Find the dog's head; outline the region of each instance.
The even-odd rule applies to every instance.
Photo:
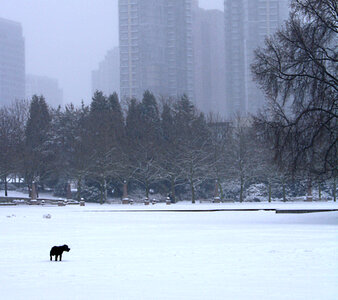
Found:
[[[69,252],[70,251],[70,247],[69,249],[68,245],[63,245],[62,247],[63,251],[65,251]]]

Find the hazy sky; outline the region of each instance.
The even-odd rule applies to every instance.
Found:
[[[57,79],[64,93],[64,103],[73,102],[79,104],[82,98],[86,103],[90,103],[91,91],[91,71],[97,68],[99,62],[103,59],[106,51],[118,45],[118,0],[0,0],[0,17],[16,21],[22,23],[26,46],[26,72],[37,75],[43,75]],[[224,0],[200,0],[200,6],[204,8],[214,8],[223,9]]]

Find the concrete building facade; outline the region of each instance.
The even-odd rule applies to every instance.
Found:
[[[238,113],[244,115],[251,113],[255,113],[264,105],[265,99],[263,94],[252,79],[250,67],[254,59],[254,52],[257,47],[264,46],[264,42],[266,37],[276,32],[283,23],[288,14],[288,0],[225,0],[225,30],[226,64],[226,94],[229,111],[227,116],[232,117]]]
[[[115,92],[119,94],[120,92],[120,69],[119,48],[117,47],[108,51],[103,61],[100,62],[97,70],[92,71],[92,96],[96,90],[101,91],[106,95],[110,95]]]
[[[192,33],[192,0],[119,0],[119,29],[120,51],[120,94],[123,99],[125,97],[130,98],[132,97],[141,98],[145,90],[149,90],[157,96],[172,97],[176,97],[185,93],[192,98],[194,89],[193,84],[193,56]]]
[[[195,97],[195,102],[197,107],[206,114],[211,113],[215,113],[220,115],[220,117],[225,117],[227,109],[225,98],[225,64],[224,57],[225,45],[224,22],[224,12],[217,10],[205,10],[195,5],[193,12],[193,29],[194,51],[194,75]]]
[[[16,99],[23,100],[25,96],[25,43],[22,31],[22,27],[21,24],[7,19],[0,18],[0,105],[7,105]]]
[[[227,107],[227,113],[228,117],[233,117],[233,114],[240,112],[246,112],[247,110],[245,99],[245,64],[244,60],[245,54],[245,50],[244,19],[244,0],[226,0],[224,12],[225,20],[225,70],[226,82],[225,86]]]

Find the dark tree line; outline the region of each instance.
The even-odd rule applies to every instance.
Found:
[[[62,108],[52,109],[48,107],[43,97],[34,96],[30,103],[16,102],[13,106],[0,108],[0,143],[1,147],[0,170],[2,182],[6,182],[12,176],[22,179],[30,191],[34,181],[43,189],[48,186],[58,193],[65,193],[65,188],[69,182],[77,182],[77,199],[84,198],[104,203],[114,189],[114,196],[121,195],[122,186],[125,181],[131,189],[143,189],[145,197],[149,197],[150,191],[154,190],[165,195],[170,193],[174,199],[184,194],[189,196],[193,203],[199,198],[212,198],[217,188],[221,198],[244,201],[248,187],[253,184],[264,183],[267,187],[266,196],[271,201],[271,186],[283,188],[283,197],[286,201],[285,189],[291,183],[291,176],[273,163],[273,153],[261,136],[259,131],[249,119],[236,118],[233,122],[226,122],[211,116],[207,120],[185,95],[179,99],[157,100],[152,93],[146,91],[141,100],[131,99],[122,107],[116,93],[106,97],[101,91],[95,93],[89,106],[82,104],[79,108],[71,104]]]
[[[28,103],[16,101],[9,107],[4,107],[0,108],[0,179],[4,184],[5,194],[7,197],[7,182],[10,175],[20,173],[22,167],[21,163],[24,159],[23,155],[25,147],[24,143],[25,137],[25,126],[27,119],[27,111]]]

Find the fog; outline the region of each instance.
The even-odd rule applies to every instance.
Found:
[[[118,0],[70,0],[0,0],[0,17],[16,21],[22,24],[26,45],[26,73],[57,78],[64,93],[63,103],[73,103],[79,104],[83,98],[85,103],[89,103],[91,96],[91,71],[96,68],[108,50],[118,45]],[[204,8],[214,8],[223,9],[223,0],[200,0],[200,6]]]

